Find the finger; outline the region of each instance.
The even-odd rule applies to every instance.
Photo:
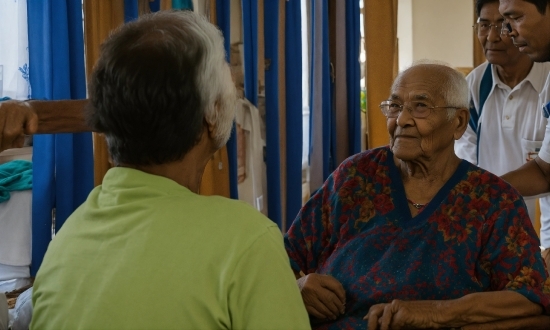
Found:
[[[325,307],[330,311],[332,315],[331,315],[333,319],[337,318],[341,313],[341,310],[344,308],[338,298],[333,292],[326,289],[321,289],[324,290],[319,293],[319,301],[324,304]]]
[[[384,308],[383,313],[379,320],[381,330],[386,330],[390,329],[390,324],[392,320],[394,310],[393,309],[394,305],[392,304],[387,304]]]
[[[306,306],[306,311],[307,309],[308,314],[318,319],[323,320],[327,318],[323,313],[319,312],[316,308],[310,305],[308,306]]]
[[[35,112],[30,112],[26,114],[25,119],[25,124],[24,126],[25,134],[30,135],[34,134],[37,132],[38,128],[38,117]]]
[[[24,142],[24,131],[23,124],[24,126],[25,116],[21,112],[13,111],[2,117],[5,119],[3,129],[3,136],[2,147],[9,148],[17,147],[17,142],[22,139]]]
[[[335,278],[329,275],[328,275],[321,277],[321,285],[326,288],[332,291],[340,300],[343,305],[344,305],[346,301],[345,296],[345,291],[341,283]]]
[[[323,319],[324,318],[332,319],[334,318],[334,314],[329,310],[321,300],[318,295],[308,298],[304,299],[304,302],[306,306],[311,306],[321,314]]]
[[[332,291],[326,290],[325,291],[326,296],[323,300],[323,301],[328,308],[337,316],[344,314],[345,310],[345,306],[336,295]]]
[[[366,318],[368,319],[367,328],[369,330],[374,330],[378,329],[378,316],[376,312],[372,310],[372,306],[371,308],[365,317]]]

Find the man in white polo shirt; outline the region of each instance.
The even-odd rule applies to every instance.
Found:
[[[535,62],[543,62],[550,61],[550,0],[500,0],[499,13],[505,18],[502,33],[510,38],[519,51],[526,54]],[[516,170],[503,175],[503,178],[509,182],[524,196],[532,196],[550,191],[550,123],[546,128],[546,134],[540,150],[534,161],[528,162]],[[541,219],[541,244],[547,249],[542,253],[548,266],[550,266],[550,220]],[[548,107],[549,97],[546,101],[546,117],[550,114]],[[547,79],[544,89],[550,89],[550,79]]]
[[[502,25],[504,18],[499,14],[499,0],[477,0],[475,6],[479,19],[475,26],[478,38],[483,48],[487,61],[473,70],[467,77],[470,89],[470,125],[460,140],[455,143],[455,151],[458,156],[498,175],[502,175],[521,166],[536,157],[543,141],[547,119],[543,114],[542,107],[549,96],[543,89],[547,77],[550,72],[550,63],[534,63],[527,55],[522,53],[514,46],[511,38],[501,34]],[[531,220],[534,221],[536,198],[525,199]],[[542,216],[550,219],[550,197],[542,197],[541,208],[547,211]]]

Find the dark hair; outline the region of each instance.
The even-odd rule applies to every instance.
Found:
[[[550,0],[523,0],[523,1],[531,3],[536,6],[537,9],[540,14],[545,15],[546,11],[546,9],[550,3]]]
[[[101,54],[91,77],[89,93],[91,101],[88,110],[88,122],[93,129],[105,134],[110,154],[115,164],[123,163],[137,165],[163,164],[181,159],[199,140],[204,129],[205,103],[201,93],[198,75],[208,47],[204,36],[196,34],[193,20],[186,20],[184,16],[171,13],[159,13],[148,15],[124,25],[107,39],[101,48]]]
[[[477,15],[479,18],[480,14],[480,13],[484,5],[485,6],[487,4],[497,2],[498,4],[499,0],[476,0],[475,6]]]

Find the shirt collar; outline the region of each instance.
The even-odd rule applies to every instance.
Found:
[[[535,62],[526,78],[521,82],[517,85],[520,86],[528,81],[539,95],[542,91],[547,77],[546,71],[541,66],[544,64],[542,63]],[[497,85],[501,88],[511,88],[503,83],[500,79],[497,73],[495,65],[492,65],[493,88]]]

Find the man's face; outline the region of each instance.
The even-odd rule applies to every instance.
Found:
[[[390,100],[406,106],[397,118],[387,118],[387,127],[390,134],[390,148],[397,158],[407,161],[417,160],[421,158],[428,159],[436,158],[445,151],[454,148],[454,132],[451,121],[447,119],[447,110],[443,108],[435,108],[427,118],[414,118],[406,108],[412,101],[422,102],[428,106],[448,106],[439,91],[440,86],[444,85],[445,81],[440,78],[440,72],[425,66],[418,66],[410,69],[402,75],[400,80],[394,86]]]
[[[546,11],[544,15],[540,14],[534,4],[520,0],[500,0],[499,11],[508,21],[513,29],[510,35],[515,46],[518,47],[519,51],[526,54],[535,61],[542,62],[550,60],[550,6],[547,6]]]
[[[499,11],[499,2],[492,2],[483,6],[480,12],[478,23],[477,36],[484,50],[484,53],[489,63],[502,66],[513,65],[517,63],[521,57],[525,57],[527,55],[521,53],[514,45],[511,38],[501,34],[501,30],[494,26],[501,27],[504,20]],[[488,32],[484,31],[490,24],[491,26]],[[485,29],[480,27],[485,25]]]

